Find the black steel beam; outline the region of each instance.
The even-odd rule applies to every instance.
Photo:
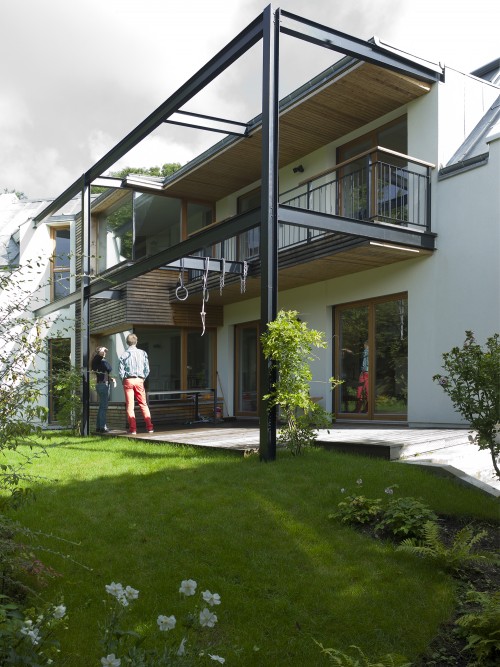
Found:
[[[228,124],[240,126],[247,128],[249,123],[237,121],[212,116],[183,110],[179,110],[176,113],[181,115],[185,115],[203,119],[208,120],[219,122],[224,124]]]
[[[223,271],[228,274],[243,275],[243,262],[213,258],[209,258],[208,269],[211,272],[217,272],[219,273]],[[182,270],[180,269],[191,270],[197,270],[202,271],[206,269],[206,258],[199,256],[187,256],[168,264],[163,268]]]
[[[280,223],[303,227],[307,227],[328,232],[348,234],[352,236],[369,240],[409,246],[434,251],[436,234],[427,231],[422,232],[390,224],[385,224],[378,222],[365,222],[339,216],[329,215],[288,206],[280,205],[278,209],[278,218]]]
[[[176,112],[221,73],[237,60],[262,38],[263,17],[260,15],[242,31],[182,86],[85,173],[85,183],[89,184],[96,178],[100,176],[141,141],[157,128],[171,115]],[[57,211],[81,191],[81,179],[78,179],[34,218],[34,223],[39,222]]]
[[[406,56],[398,54],[374,43],[365,41],[301,17],[282,9],[280,29],[283,33],[335,51],[378,66],[396,71],[404,75],[429,83],[434,83],[445,79],[441,68],[428,66],[412,60]]]
[[[278,270],[278,169],[279,145],[279,99],[278,95],[279,73],[279,26],[280,10],[273,12],[270,5],[264,11],[263,50],[262,121],[261,215],[260,236],[261,286],[261,331],[266,331],[268,322],[275,321],[277,314]],[[261,398],[259,412],[260,438],[259,454],[262,460],[271,461],[276,459],[277,411],[275,406],[269,408],[268,402],[261,399],[272,391],[277,378],[276,367],[273,359],[265,359],[261,351],[260,364],[260,394]]]
[[[203,248],[240,234],[259,225],[260,219],[260,210],[255,209],[220,223],[207,227],[190,238],[145,259],[109,270],[108,272],[91,280],[88,289],[89,297],[93,297],[117,285],[123,284],[139,276],[169,264],[194,253]],[[80,298],[80,292],[78,291],[63,298],[41,307],[34,312],[37,317],[43,317],[64,307],[76,303]]]
[[[197,124],[171,120],[172,119],[168,119],[164,121],[167,125],[168,124],[176,125],[196,129],[200,129],[213,132],[220,133],[227,135],[242,137],[246,137],[246,133],[238,132],[233,131],[224,129],[216,128]]]
[[[82,410],[81,435],[89,435],[90,397],[90,306],[88,290],[90,279],[90,256],[91,252],[90,233],[90,185],[85,182],[85,176],[83,176],[81,184],[82,218],[82,272],[80,294],[81,298],[80,303],[81,312],[80,329],[80,348],[82,379]]]

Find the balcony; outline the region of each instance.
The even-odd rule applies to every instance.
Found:
[[[348,160],[303,182],[296,187],[280,194],[279,199],[280,205],[346,219],[392,226],[424,232],[430,232],[430,171],[434,165],[382,147],[375,147]],[[255,228],[237,237],[232,238],[217,246],[216,256],[238,261],[251,261],[259,256],[259,229]],[[308,227],[279,223],[278,236],[278,246],[281,251],[312,242],[331,233]]]

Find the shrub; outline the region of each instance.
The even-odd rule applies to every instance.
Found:
[[[313,444],[315,437],[315,429],[322,427],[327,428],[333,421],[333,416],[312,400],[310,394],[310,383],[313,379],[309,363],[318,357],[312,352],[313,348],[325,348],[327,344],[321,332],[308,328],[307,323],[300,321],[297,311],[279,311],[276,320],[267,324],[267,330],[261,337],[263,355],[271,360],[272,366],[277,372],[277,379],[272,386],[270,393],[262,397],[268,402],[269,409],[279,405],[285,424],[278,436],[279,442],[289,448],[293,455],[301,454],[302,447]],[[331,378],[330,381],[333,387],[340,382]]]
[[[453,347],[451,351],[443,354],[443,367],[446,373],[445,375],[438,374],[433,377],[434,381],[438,382],[449,396],[455,408],[470,425],[473,430],[469,437],[470,442],[477,445],[480,450],[489,449],[496,474],[500,479],[499,459],[500,455],[500,349],[499,334],[495,334],[487,339],[484,349],[476,342],[472,331],[466,331],[466,337],[462,348]]]
[[[377,523],[376,530],[380,532],[388,533],[397,538],[404,538],[413,537],[418,538],[423,537],[425,524],[431,521],[437,521],[437,517],[435,513],[422,502],[412,497],[404,497],[391,500],[384,511],[382,519]]]
[[[329,519],[335,519],[339,520],[343,523],[350,524],[367,524],[372,523],[380,516],[382,509],[382,499],[370,499],[360,495],[358,496],[349,496],[343,501],[338,504],[338,511],[329,515]]]

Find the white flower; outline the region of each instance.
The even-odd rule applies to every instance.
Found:
[[[202,593],[203,600],[212,606],[221,604],[221,600],[219,594],[215,593],[211,593],[208,589]]]
[[[185,655],[185,648],[186,640],[185,636],[182,640],[177,652],[177,656],[180,656]]]
[[[108,593],[109,594],[118,599],[124,595],[124,592],[123,587],[121,583],[117,583],[113,582],[110,584],[105,586],[105,588]]]
[[[217,663],[223,664],[225,663],[225,659],[220,656],[211,654],[208,654],[210,658],[214,661],[219,662]]]
[[[361,478],[356,481],[356,482],[358,485],[362,485],[363,484],[363,480]]]
[[[340,491],[343,495],[344,494],[346,490],[345,488],[341,488]]]
[[[176,624],[175,616],[171,616],[159,615],[157,619],[157,623],[160,631],[168,631],[174,628]]]
[[[39,630],[38,628],[34,628],[33,630],[29,630],[26,634],[26,636],[30,638],[32,642],[32,644],[36,646],[40,641]]]
[[[191,596],[195,594],[197,585],[197,582],[191,579],[183,580],[180,587],[179,592],[187,596]]]
[[[55,607],[53,613],[53,617],[56,619],[60,619],[64,617],[66,613],[66,606],[62,604]]]
[[[101,664],[105,667],[120,667],[121,663],[120,659],[115,657],[115,654],[110,654],[106,657],[101,658]]]
[[[127,586],[124,591],[124,594],[127,600],[133,600],[138,599],[139,593],[139,591],[135,589],[130,586]]]
[[[203,627],[213,627],[217,621],[217,616],[213,613],[207,608],[206,608],[201,611],[199,615],[200,625]]]
[[[388,487],[385,489],[385,493],[391,495],[393,494],[393,489],[391,487]]]

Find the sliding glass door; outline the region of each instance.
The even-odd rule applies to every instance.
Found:
[[[335,409],[339,417],[354,419],[388,419],[403,420],[407,417],[408,314],[406,293],[378,299],[339,306],[335,310],[336,347],[335,352],[335,376],[344,380],[337,391]]]
[[[258,396],[259,378],[258,374],[259,336],[259,322],[252,322],[236,325],[235,331],[235,414],[242,416],[258,416]]]

